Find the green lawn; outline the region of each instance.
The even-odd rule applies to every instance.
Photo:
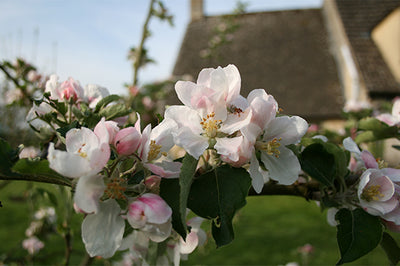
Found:
[[[234,221],[235,233],[235,240],[230,245],[217,249],[212,239],[207,242],[206,246],[197,250],[189,256],[189,260],[182,261],[182,265],[284,265],[289,262],[295,261],[303,265],[305,261],[297,251],[298,247],[308,244],[314,246],[314,251],[308,259],[309,265],[334,265],[339,259],[339,253],[335,238],[336,234],[336,228],[329,226],[326,221],[326,213],[321,213],[318,206],[313,202],[308,202],[301,198],[277,196],[265,196],[261,197],[248,197],[248,203],[237,215]],[[14,182],[0,190],[0,200],[4,206],[0,208],[0,262],[6,258],[27,258],[27,252],[21,248],[21,242],[24,238],[24,233],[29,224],[30,203],[15,197],[21,196],[26,187],[26,182]],[[64,242],[61,236],[53,235],[46,242],[46,246],[32,261],[33,265],[54,264],[63,264]],[[382,249],[378,246],[373,252],[353,263],[355,265],[385,265],[389,264]],[[71,260],[72,265],[79,264],[84,256],[83,245],[78,231],[73,237],[73,243],[74,251]],[[75,214],[72,220],[73,227],[78,228],[84,216]],[[53,185],[41,185],[39,186],[54,191]],[[103,261],[94,260],[94,264],[103,264]],[[400,237],[392,233],[399,242]],[[209,224],[204,224],[204,228],[209,228]],[[21,263],[27,262],[20,259]]]

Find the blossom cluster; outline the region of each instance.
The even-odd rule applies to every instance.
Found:
[[[241,79],[238,69],[232,64],[225,67],[202,69],[196,83],[188,81],[178,81],[175,86],[176,92],[183,105],[170,106],[166,109],[163,121],[153,128],[148,124],[142,131],[141,126],[140,114],[136,114],[137,120],[134,125],[122,127],[118,122],[101,117],[92,130],[83,123],[69,130],[58,138],[58,142],[50,142],[47,157],[50,167],[61,175],[76,180],[74,204],[76,210],[86,215],[82,225],[82,239],[89,254],[93,256],[112,257],[117,250],[130,249],[129,258],[136,260],[145,260],[145,254],[150,241],[158,243],[168,240],[168,246],[172,248],[165,258],[174,263],[183,254],[191,253],[197,245],[204,242],[204,234],[200,228],[200,217],[187,222],[192,228],[184,241],[172,228],[171,220],[172,210],[158,194],[160,178],[179,178],[182,163],[176,160],[177,154],[176,150],[182,150],[197,160],[212,150],[219,163],[247,169],[252,179],[252,184],[256,192],[261,192],[264,183],[270,179],[274,180],[281,184],[292,184],[297,180],[301,167],[296,155],[286,146],[298,143],[307,130],[308,125],[305,120],[297,116],[280,115],[277,101],[262,89],[254,89],[246,98],[240,95]],[[27,118],[31,125],[39,131],[44,127],[57,131],[64,123],[73,121],[77,112],[68,112],[75,107],[87,106],[90,110],[99,109],[98,103],[109,96],[108,90],[97,85],[82,86],[71,78],[59,84],[57,76],[52,75],[46,85],[47,101],[43,101],[31,109]],[[53,123],[46,119],[46,115],[54,110],[60,102],[64,102],[67,110],[60,114],[53,116],[65,121]],[[130,235],[124,234],[126,223],[134,230]],[[139,181],[131,181],[139,176]]]

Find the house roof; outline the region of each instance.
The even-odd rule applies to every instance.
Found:
[[[392,96],[400,93],[400,84],[396,81],[384,60],[379,50],[372,39],[371,33],[375,26],[376,26],[395,9],[400,6],[400,0],[336,0],[337,7],[354,54],[362,76],[370,96]]]
[[[243,14],[236,17],[236,21],[240,26],[233,34],[232,42],[219,48],[219,57],[204,58],[200,56],[201,51],[207,48],[209,40],[214,36],[213,30],[221,23],[221,16],[205,17],[199,20],[192,21],[188,26],[173,72],[174,75],[182,75],[189,74],[195,79],[202,68],[209,67],[225,66],[229,64],[235,64],[241,73],[242,83],[241,94],[246,97],[251,89],[263,88],[275,97],[285,114],[299,115],[311,121],[316,121],[331,118],[339,118],[343,107],[343,99],[335,61],[329,49],[327,32],[324,25],[322,11],[318,9],[307,9],[305,10],[292,10]],[[176,99],[169,102],[175,104],[180,102]]]

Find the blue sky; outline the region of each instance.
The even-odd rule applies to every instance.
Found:
[[[63,0],[0,0],[0,60],[11,59],[21,56],[34,63],[43,73],[50,74],[56,72],[62,80],[70,76],[80,81],[82,85],[89,83],[96,83],[106,87],[113,93],[126,93],[122,84],[132,82],[132,72],[131,63],[126,59],[129,48],[138,45],[141,35],[141,30],[150,1],[142,0]],[[152,35],[146,43],[151,57],[158,63],[149,65],[141,71],[139,76],[141,83],[165,79],[171,74],[189,19],[190,14],[189,0],[163,0],[164,3],[174,17],[174,27],[170,27],[168,23],[152,19],[150,26]],[[323,0],[247,0],[249,12],[260,11],[317,7],[321,6]],[[236,5],[237,0],[204,0],[205,15],[213,15],[230,13]]]

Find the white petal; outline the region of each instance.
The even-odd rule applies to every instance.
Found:
[[[91,257],[100,256],[104,258],[108,258],[112,257],[121,244],[125,227],[124,219],[120,215],[121,209],[116,201],[110,199],[101,203],[100,204],[98,213],[88,215],[84,220],[82,224],[82,238],[88,253]]]
[[[357,145],[353,140],[351,137],[348,137],[343,140],[343,144],[344,148],[348,151],[356,154],[360,154],[361,152]]]
[[[104,181],[102,176],[84,176],[80,178],[77,184],[76,189],[74,196],[74,201],[78,207],[82,210],[87,213],[97,213],[99,204],[99,200],[103,194],[105,189]]]
[[[279,182],[280,184],[287,185],[293,184],[298,178],[298,176],[301,170],[300,164],[295,154],[289,149],[285,147],[280,147],[279,149],[280,153],[278,158],[274,156],[266,154],[265,152],[261,152],[261,159],[265,166],[268,170],[270,178]]]
[[[48,159],[50,168],[54,170],[63,176],[75,178],[80,177],[86,175],[91,172],[90,163],[88,159],[82,157],[77,154],[69,153],[65,151],[54,150],[54,143],[50,143],[48,151]]]
[[[186,236],[186,240],[180,239],[180,253],[183,254],[189,254],[193,252],[197,246],[199,242],[198,236],[196,232],[192,231]]]
[[[240,156],[239,151],[241,145],[243,141],[243,136],[238,136],[240,137],[228,138],[218,138],[216,139],[216,143],[214,147],[216,149],[218,154],[226,156],[230,160],[234,162],[238,161]]]
[[[174,134],[174,140],[176,144],[176,145],[181,147],[192,156],[197,159],[199,159],[199,158],[208,147],[209,146],[208,139],[200,135],[194,134],[190,129],[185,127],[186,128],[180,128],[176,134]]]
[[[146,233],[149,238],[153,241],[158,243],[163,241],[165,240],[171,235],[172,225],[171,221],[167,221],[166,223],[162,224],[146,224],[144,228],[141,228],[142,231]]]
[[[296,116],[289,117],[287,116],[282,116],[274,119],[269,123],[265,129],[265,133],[264,140],[269,140],[275,138],[282,138],[281,142],[283,145],[294,144],[299,142],[308,129],[308,125],[306,121],[300,117]]]
[[[261,192],[264,185],[264,179],[262,174],[261,173],[262,169],[261,169],[257,158],[255,154],[254,153],[251,159],[249,170],[248,169],[251,179],[252,177],[252,185],[254,189],[257,193],[260,193]]]

